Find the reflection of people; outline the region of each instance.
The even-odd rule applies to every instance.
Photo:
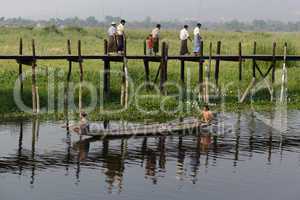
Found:
[[[117,32],[116,23],[114,22],[112,22],[110,28],[108,30],[108,53],[113,53],[117,52],[117,40],[116,36]]]
[[[212,139],[210,134],[203,134],[205,135],[201,135],[200,138],[200,143],[202,147],[202,151],[203,151],[207,150],[212,143]]]
[[[213,115],[211,111],[210,110],[209,106],[207,105],[205,105],[203,110],[202,112],[202,116],[201,120],[206,123],[208,123],[212,121],[213,119]]]
[[[192,41],[191,40],[191,39],[189,35],[188,29],[188,25],[184,25],[184,27],[180,32],[180,38],[181,42],[180,49],[180,55],[184,55],[189,54],[188,45],[188,40]]]

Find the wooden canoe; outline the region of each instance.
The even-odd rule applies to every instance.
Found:
[[[104,137],[108,136],[113,137],[139,136],[143,136],[164,135],[169,135],[175,133],[186,131],[191,132],[197,130],[209,130],[214,125],[201,122],[198,118],[186,118],[181,120],[176,120],[165,123],[156,123],[140,125],[138,124],[129,124],[129,125],[110,128],[100,128],[95,124],[90,124],[90,131],[86,134],[82,135],[93,137]]]

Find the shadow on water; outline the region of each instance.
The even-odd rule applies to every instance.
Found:
[[[108,139],[99,140],[94,138],[83,139],[77,135],[72,135],[68,129],[63,131],[58,123],[41,122],[37,118],[29,122],[21,122],[17,124],[6,124],[0,125],[2,130],[7,130],[0,134],[3,152],[0,158],[0,174],[16,174],[20,176],[30,173],[29,184],[33,186],[43,171],[55,170],[64,171],[65,176],[74,176],[76,180],[75,184],[80,185],[82,171],[90,169],[100,171],[99,173],[104,175],[108,193],[112,193],[116,187],[119,194],[123,191],[126,175],[128,168],[143,169],[143,174],[136,172],[135,176],[143,176],[145,181],[149,181],[153,184],[158,184],[163,177],[170,176],[169,172],[175,170],[176,179],[180,181],[188,180],[194,184],[198,184],[200,173],[206,173],[211,169],[230,161],[232,170],[236,169],[246,160],[250,160],[263,155],[268,166],[272,164],[272,159],[284,160],[291,153],[299,155],[300,151],[300,135],[297,131],[300,125],[296,123],[300,113],[292,114],[293,118],[287,133],[279,134],[271,127],[265,125],[256,119],[253,113],[238,114],[229,114],[229,121],[234,124],[234,131],[227,135],[220,135],[211,133],[191,134],[179,134],[167,136],[161,136]],[[115,124],[105,121],[103,127],[108,128]],[[12,142],[11,137],[17,139]],[[10,130],[13,134],[7,134]],[[11,147],[16,145],[17,149]]]

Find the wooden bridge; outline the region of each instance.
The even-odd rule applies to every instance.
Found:
[[[158,71],[156,76],[156,80],[160,79],[159,85],[161,93],[165,95],[164,84],[168,78],[168,61],[173,60],[180,60],[180,79],[183,84],[185,81],[185,62],[195,62],[199,64],[198,77],[198,81],[202,91],[206,94],[203,99],[207,102],[209,101],[208,92],[208,88],[201,85],[205,85],[204,81],[210,79],[210,70],[212,67],[212,61],[215,60],[214,81],[218,88],[220,62],[223,61],[237,62],[238,64],[239,82],[243,79],[242,73],[244,60],[249,60],[253,61],[252,72],[253,79],[250,85],[242,96],[240,96],[240,102],[243,102],[249,93],[251,88],[255,85],[258,79],[257,72],[266,82],[266,78],[271,72],[272,76],[272,83],[269,83],[270,87],[275,80],[275,66],[277,61],[282,61],[285,63],[288,61],[300,61],[300,55],[287,55],[287,43],[284,47],[284,55],[276,55],[276,43],[273,43],[273,50],[272,55],[258,55],[256,52],[256,42],[254,42],[252,55],[243,55],[241,41],[239,44],[238,55],[221,55],[221,41],[217,43],[216,55],[212,55],[212,43],[209,44],[209,55],[203,55],[203,41],[201,47],[201,54],[198,56],[180,55],[176,56],[168,54],[169,45],[165,42],[162,43],[161,48],[161,55],[153,56],[146,55],[146,51],[144,47],[144,55],[127,55],[126,48],[126,40],[125,43],[125,50],[123,55],[110,55],[108,52],[108,45],[107,40],[104,40],[104,55],[82,55],[81,50],[81,40],[78,41],[78,50],[77,55],[72,55],[71,50],[71,43],[69,39],[67,42],[68,51],[66,55],[56,55],[52,56],[42,55],[36,55],[35,50],[35,41],[32,39],[32,55],[23,55],[23,44],[22,39],[20,39],[19,50],[19,55],[0,55],[0,60],[16,60],[19,65],[19,75],[21,87],[21,92],[23,92],[22,74],[23,72],[22,65],[28,65],[32,66],[32,93],[33,113],[38,113],[38,107],[36,85],[36,69],[38,60],[66,60],[69,64],[68,76],[67,80],[69,83],[72,70],[72,63],[78,63],[80,70],[80,83],[83,83],[83,61],[88,60],[102,60],[104,63],[104,80],[103,78],[104,97],[109,97],[110,91],[110,64],[113,62],[123,62],[123,81],[121,103],[127,108],[128,96],[128,71],[127,60],[141,60],[144,62],[145,78],[146,85],[150,82],[149,73],[149,62],[155,62],[159,63]],[[266,73],[263,73],[256,61],[264,61],[272,63]],[[82,97],[80,86],[79,97],[79,108],[81,111],[82,105],[81,101]],[[208,69],[204,69],[204,60],[209,60]]]

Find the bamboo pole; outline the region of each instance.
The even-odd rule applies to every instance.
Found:
[[[39,88],[40,87],[36,86],[36,95],[37,109],[37,113],[41,112],[40,111],[40,101],[39,92]]]
[[[32,40],[32,50],[33,58],[34,58],[32,62],[32,105],[33,113],[36,114],[37,114],[37,100],[36,96],[37,98],[36,89],[36,62],[35,58],[36,54],[35,47],[35,42],[36,41]]]
[[[128,61],[125,55],[124,58],[124,72],[125,84],[124,99],[124,105],[126,110],[128,107],[128,102],[129,92],[128,85],[129,87],[128,78]]]
[[[276,42],[273,43],[273,47],[272,56],[273,56],[272,61],[272,71],[271,84],[271,88],[270,86],[271,90],[270,89],[271,96],[271,101],[275,100],[274,99],[274,89],[275,77],[276,61],[276,57],[275,59],[276,53]]]
[[[284,59],[282,69],[282,78],[281,89],[280,102],[283,103],[286,101],[287,93],[287,69],[286,65],[287,49],[287,43],[285,43],[284,48]]]

